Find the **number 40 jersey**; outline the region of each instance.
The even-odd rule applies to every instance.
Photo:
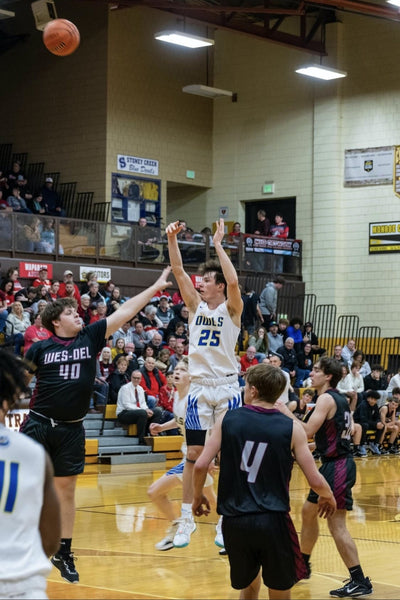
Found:
[[[240,329],[234,324],[226,306],[226,302],[222,303],[215,309],[209,309],[206,302],[200,302],[189,326],[189,362],[190,376],[198,378],[220,378],[238,373],[238,363],[235,356],[235,347]]]

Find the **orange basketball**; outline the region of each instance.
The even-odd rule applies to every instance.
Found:
[[[52,53],[58,56],[66,56],[71,54],[78,48],[80,41],[80,33],[76,26],[68,20],[64,19],[56,19],[48,22],[43,32],[43,42],[47,49]]]

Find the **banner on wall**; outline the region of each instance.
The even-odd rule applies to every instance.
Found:
[[[345,150],[344,171],[344,187],[359,187],[363,186],[393,184],[393,164],[395,152],[394,146],[387,146],[383,147]]]
[[[159,161],[157,160],[125,155],[121,155],[117,154],[117,170],[140,174],[151,175],[158,175],[159,171]]]
[[[92,265],[88,266],[79,266],[80,281],[86,280],[87,275],[90,271],[96,273],[98,283],[105,283],[111,279],[111,268],[101,267],[96,266],[98,265]]]
[[[53,265],[49,263],[20,261],[19,266],[19,274],[21,278],[37,278],[41,268],[46,267],[48,271],[48,279],[52,280],[53,276]]]
[[[392,221],[388,222],[369,223],[369,253],[395,253],[400,252],[400,221]]]
[[[394,172],[393,185],[395,194],[399,197],[400,197],[400,146],[395,146],[394,157]]]
[[[245,252],[261,253],[280,254],[289,256],[300,257],[301,255],[301,240],[293,240],[270,238],[259,238],[252,236],[245,236]]]

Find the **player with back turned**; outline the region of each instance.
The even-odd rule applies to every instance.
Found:
[[[83,420],[88,411],[96,372],[96,357],[105,344],[105,340],[149,302],[156,292],[172,284],[166,280],[171,270],[168,266],[153,285],[127,301],[113,314],[82,329],[81,320],[77,312],[75,299],[63,298],[48,305],[42,313],[42,323],[53,335],[47,340],[36,343],[28,351],[25,358],[36,377],[36,386],[31,399],[29,414],[21,429],[24,433],[43,444],[52,459],[55,473],[55,484],[61,507],[61,546],[52,559],[53,564],[60,570],[62,577],[71,583],[77,583],[79,579],[71,549],[75,512],[75,491],[78,475],[84,471],[85,439]]]
[[[0,598],[39,599],[46,599],[46,577],[51,569],[48,557],[58,548],[60,537],[60,508],[53,481],[53,469],[49,458],[41,445],[28,438],[5,427],[5,418],[8,411],[13,408],[19,393],[25,389],[26,370],[24,364],[10,352],[0,349],[0,529],[1,533],[0,556]]]
[[[186,417],[187,456],[183,474],[183,492],[182,515],[174,541],[175,547],[183,547],[188,545],[193,528],[191,514],[193,465],[203,448],[207,431],[212,428],[217,417],[229,410],[240,407],[241,401],[240,389],[238,384],[237,363],[234,351],[240,329],[243,304],[239,287],[237,273],[222,245],[224,234],[224,222],[221,218],[217,223],[213,241],[219,261],[208,261],[202,270],[203,277],[198,292],[194,287],[190,277],[184,270],[178,243],[178,236],[182,229],[179,221],[172,223],[166,228],[170,261],[183,300],[189,311],[189,370],[191,378]]]
[[[336,597],[356,597],[371,594],[373,589],[370,579],[364,576],[360,563],[357,548],[346,526],[346,512],[352,510],[353,503],[352,490],[356,480],[356,467],[351,451],[350,442],[352,431],[352,417],[347,399],[335,389],[341,378],[342,370],[340,363],[336,359],[323,356],[316,362],[310,375],[313,387],[319,395],[316,404],[307,421],[299,421],[309,439],[315,434],[316,451],[320,454],[322,463],[320,471],[329,483],[337,503],[337,512],[328,518],[328,526],[339,553],[349,572],[350,578],[341,588],[330,590],[330,595]],[[318,495],[311,489],[302,511],[301,550],[308,569],[308,578],[311,574],[310,556],[318,537],[317,507]],[[282,404],[279,409],[293,420],[297,418]]]
[[[243,408],[229,412],[218,420],[194,468],[194,490],[193,511],[196,515],[209,514],[209,504],[202,491],[209,463],[221,450],[217,510],[223,517],[222,530],[230,564],[232,587],[241,591],[240,599],[258,599],[261,582],[261,573],[265,584],[269,589],[269,599],[290,599],[290,588],[307,573],[302,559],[295,529],[289,515],[289,485],[294,458],[304,473],[310,485],[319,495],[318,515],[326,517],[333,514],[336,507],[335,499],[324,477],[319,474],[300,423],[292,421],[280,413],[275,404],[287,382],[281,371],[270,365],[259,364],[249,368],[246,374]]]

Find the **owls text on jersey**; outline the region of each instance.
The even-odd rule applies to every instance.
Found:
[[[233,321],[228,311],[226,302],[221,303],[216,309],[210,309],[206,302],[200,302],[189,325],[189,365],[192,378],[220,378],[237,373],[237,363],[235,355],[235,347],[240,329]]]

